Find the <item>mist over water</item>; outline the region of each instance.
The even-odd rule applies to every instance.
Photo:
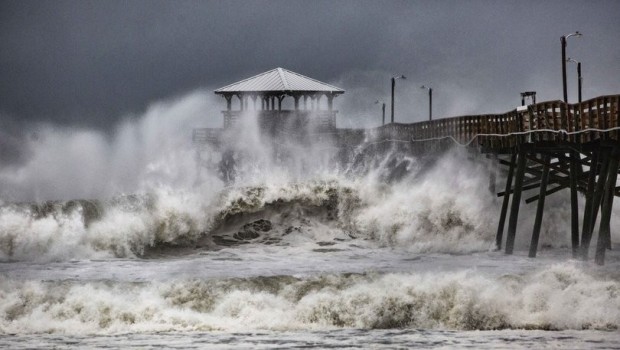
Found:
[[[82,128],[62,127],[46,124],[38,124],[33,131],[34,137],[28,138],[24,147],[30,149],[30,157],[19,164],[3,165],[0,171],[0,197],[5,201],[31,201],[108,198],[119,194],[143,192],[161,186],[190,189],[195,177],[194,150],[191,143],[191,128],[204,124],[212,97],[204,91],[197,91],[178,98],[151,104],[141,117],[128,117],[114,128],[110,134],[96,130]]]

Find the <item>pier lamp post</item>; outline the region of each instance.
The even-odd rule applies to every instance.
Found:
[[[566,67],[566,51],[567,39],[574,36],[575,37],[580,37],[583,35],[578,31],[575,32],[561,37],[562,55],[562,70],[563,88],[563,92],[564,102],[566,103],[568,102],[567,91]]]
[[[405,79],[407,78],[403,75],[399,75],[401,76],[393,76],[391,79],[391,123],[394,123],[394,96],[395,84],[395,80],[400,78],[401,79]]]
[[[429,93],[429,121],[433,120],[432,119],[432,87],[423,85],[422,84],[421,89],[427,89]]]
[[[377,100],[373,103],[377,104],[381,103],[382,105],[382,125],[385,125],[385,109],[386,105],[384,101],[382,100]]]
[[[571,58],[567,58],[567,62],[572,62],[577,64],[578,85],[578,101],[581,105],[582,99],[582,79],[581,66],[581,62],[575,60]]]

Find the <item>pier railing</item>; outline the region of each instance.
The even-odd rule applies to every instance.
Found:
[[[449,139],[462,145],[478,147],[484,151],[501,153],[507,151],[524,142],[555,141],[566,141],[576,143],[586,143],[597,140],[620,140],[620,95],[608,95],[594,98],[581,103],[569,104],[559,101],[548,101],[521,107],[502,114],[492,114],[463,116],[413,123],[395,123],[371,129],[335,129],[335,113],[323,116],[320,122],[322,132],[333,135],[339,145],[351,147],[366,142],[394,141],[399,142],[428,142]],[[218,133],[223,129],[194,129],[193,141],[197,143],[219,143]],[[269,115],[261,117],[266,121],[270,121],[274,124],[290,119],[288,115],[278,111],[278,115]],[[225,129],[234,123],[241,115],[229,112],[225,117]],[[278,128],[272,125],[268,129],[272,131]]]
[[[373,142],[384,140],[424,142],[451,139],[460,144],[480,147],[484,150],[492,152],[510,149],[524,142],[553,141],[568,141],[576,143],[586,143],[600,139],[620,140],[620,95],[609,95],[595,98],[577,104],[568,104],[561,101],[548,101],[521,107],[503,114],[471,115],[407,124],[394,123],[373,129],[366,130],[366,141]],[[342,136],[346,138],[349,131],[343,131]]]

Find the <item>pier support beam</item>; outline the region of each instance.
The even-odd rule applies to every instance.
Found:
[[[541,179],[539,197],[537,205],[537,209],[533,231],[531,241],[529,252],[529,257],[532,258],[536,257],[539,239],[542,220],[544,209],[546,193],[549,175],[549,169],[550,157],[547,155],[545,155]]]
[[[595,261],[598,265],[603,265],[605,258],[605,252],[609,245],[611,236],[610,223],[612,209],[616,182],[618,173],[619,159],[620,155],[618,151],[618,147],[615,147],[611,154],[607,171],[604,192],[604,197],[601,209],[601,218],[596,250]],[[602,172],[600,176],[604,176]]]
[[[581,259],[587,259],[589,246],[594,226],[593,215],[594,209],[594,194],[596,186],[596,176],[597,176],[600,148],[598,147],[591,151],[590,163],[587,186],[585,195],[586,199],[585,203],[583,219],[580,252]]]
[[[579,246],[579,222],[578,195],[577,180],[581,173],[579,167],[582,165],[578,164],[579,156],[576,151],[571,151],[568,159],[570,171],[569,175],[571,203],[571,238],[573,258],[577,258]]]
[[[511,209],[506,243],[505,252],[507,254],[512,254],[514,249],[514,245],[516,233],[520,203],[527,159],[527,156],[530,146],[525,144],[520,146],[518,154],[515,182],[513,197],[511,205]]]
[[[496,237],[496,247],[499,251],[501,248],[506,217],[509,203],[511,190],[514,171],[516,164],[517,153],[512,153],[510,161],[509,168],[504,195],[498,226]]]
[[[598,213],[604,193],[607,174],[609,166],[609,149],[605,147],[600,147],[599,150],[598,163],[600,163],[600,170],[598,180],[594,189],[590,218],[590,228],[588,232],[583,234],[581,251],[583,260],[587,260],[589,256],[589,249],[594,228]]]

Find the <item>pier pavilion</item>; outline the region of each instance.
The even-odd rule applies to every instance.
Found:
[[[237,119],[245,114],[257,114],[262,127],[274,127],[274,123],[282,123],[288,121],[293,121],[293,127],[315,122],[324,129],[329,128],[335,129],[337,112],[333,107],[334,98],[344,93],[344,90],[283,68],[276,68],[215,90],[215,94],[225,97],[227,109],[222,112],[224,117],[224,129],[234,124]],[[286,109],[285,100],[288,96],[292,101],[291,109]]]

